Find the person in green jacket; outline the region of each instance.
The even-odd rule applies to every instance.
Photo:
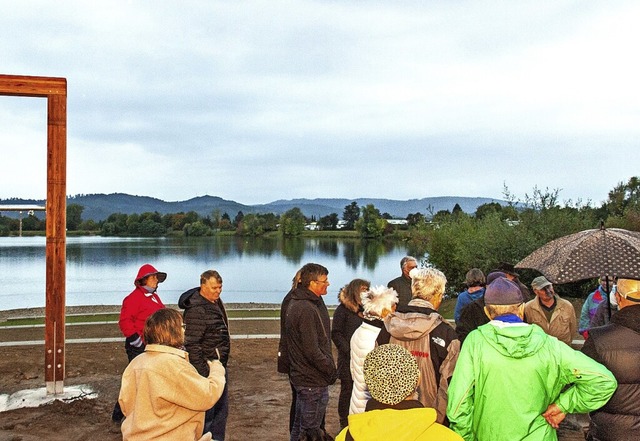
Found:
[[[485,311],[492,321],[471,332],[465,340],[449,388],[447,414],[451,428],[467,441],[557,440],[556,428],[568,413],[586,413],[599,408],[607,402],[616,389],[617,383],[612,373],[604,366],[545,333],[539,326],[523,323],[524,307],[519,287],[505,278],[499,278],[487,287],[485,295]]]

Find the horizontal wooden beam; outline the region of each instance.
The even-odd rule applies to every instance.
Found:
[[[53,95],[62,95],[66,96],[67,92],[67,82],[66,78],[60,78],[29,76],[4,75],[0,74],[0,95],[34,97],[47,97]]]

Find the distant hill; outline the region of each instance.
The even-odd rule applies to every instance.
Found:
[[[398,200],[367,198],[346,199],[336,198],[278,200],[267,204],[247,205],[213,196],[200,196],[185,201],[167,202],[156,198],[118,193],[111,194],[93,194],[70,196],[67,200],[67,204],[77,204],[84,207],[82,219],[98,221],[106,219],[112,213],[130,214],[156,211],[163,214],[194,211],[203,216],[210,216],[215,209],[228,214],[232,218],[241,210],[244,214],[255,213],[272,213],[281,214],[297,206],[308,217],[314,216],[318,218],[336,212],[341,218],[345,207],[355,201],[360,208],[371,203],[383,213],[388,213],[395,218],[406,218],[407,214],[419,212],[426,215],[443,210],[452,210],[457,202],[465,213],[474,213],[479,205],[495,202],[505,205],[506,201],[490,198],[477,198],[448,196],[406,200]],[[0,200],[0,205],[21,204],[33,204],[44,205],[45,201],[41,200],[11,198]],[[2,212],[7,217],[11,212]]]

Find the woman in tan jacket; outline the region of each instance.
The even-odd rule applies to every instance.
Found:
[[[184,343],[184,334],[182,316],[178,311],[171,309],[159,309],[147,319],[144,329],[144,339],[147,344],[144,353],[132,360],[124,371],[119,398],[119,403],[126,418],[121,427],[124,441],[149,440],[212,440],[209,432],[202,436],[204,420],[204,412],[215,404],[221,395],[225,384],[225,369],[218,360],[209,363],[210,372],[208,377],[202,377],[188,361],[187,353],[181,349]]]

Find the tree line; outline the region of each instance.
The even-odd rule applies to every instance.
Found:
[[[537,248],[557,237],[600,226],[601,220],[607,228],[616,227],[640,232],[640,177],[632,177],[626,182],[621,182],[609,192],[607,200],[599,206],[572,200],[560,202],[560,189],[540,189],[536,187],[521,199],[513,195],[505,185],[503,193],[506,204],[489,203],[478,206],[474,213],[468,215],[457,204],[450,210],[443,210],[433,213],[430,207],[426,207],[426,214],[418,212],[406,215],[406,225],[399,227],[389,223],[391,216],[387,213],[381,213],[372,203],[360,208],[355,201],[345,206],[341,217],[335,212],[317,219],[307,217],[296,207],[280,215],[272,213],[244,215],[241,210],[232,217],[215,209],[210,215],[202,216],[195,212],[167,214],[151,213],[132,214],[114,213],[102,221],[82,220],[83,207],[77,204],[67,205],[67,231],[108,236],[144,236],[153,237],[177,234],[191,237],[208,236],[223,232],[244,236],[258,236],[266,234],[281,234],[286,237],[300,236],[310,225],[319,230],[355,230],[361,238],[381,240],[390,239],[405,240],[411,252],[417,256],[428,256],[428,264],[436,266],[447,274],[450,286],[461,286],[467,271],[474,266],[488,272],[502,261],[517,262]],[[30,214],[22,220],[22,231],[44,231],[44,221]],[[0,235],[15,234],[19,228],[17,219],[0,216]]]

